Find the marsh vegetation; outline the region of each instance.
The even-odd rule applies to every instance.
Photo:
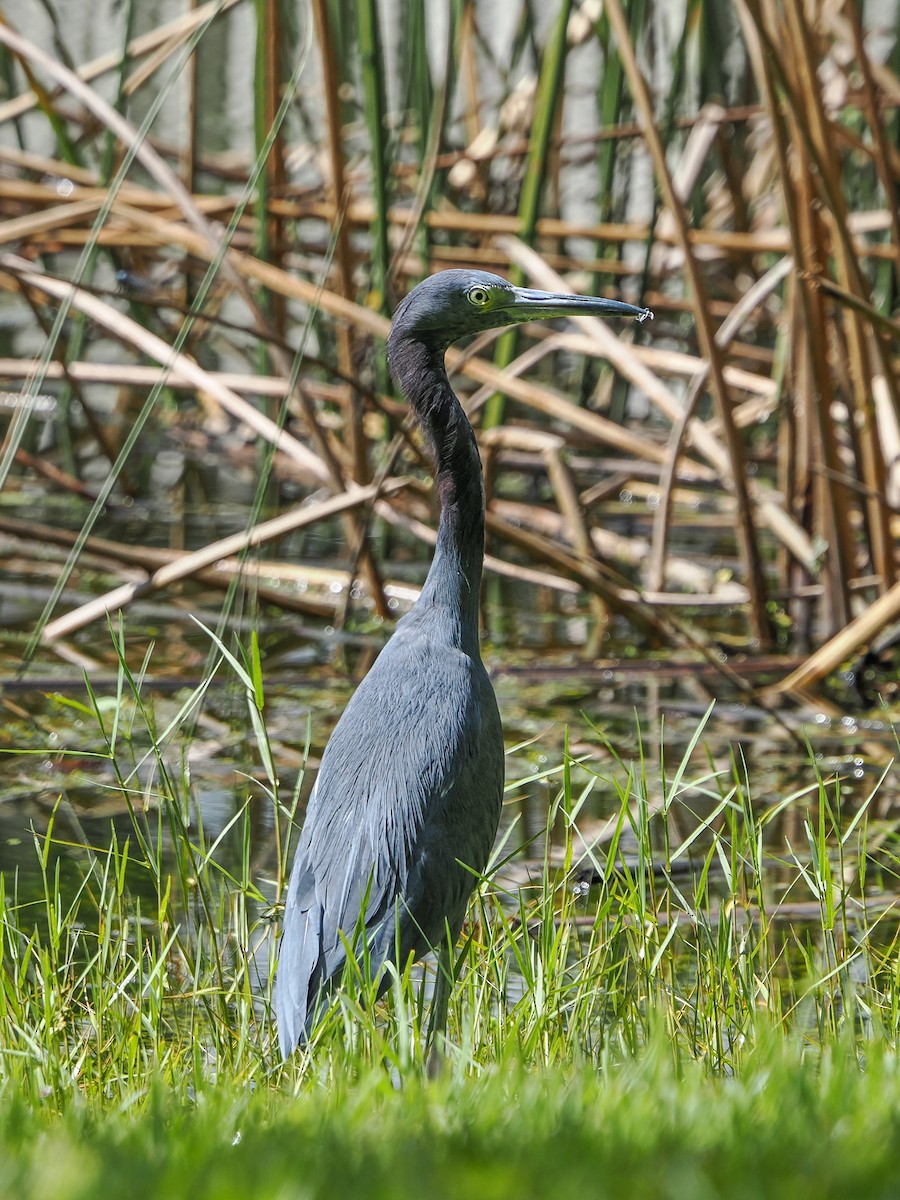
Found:
[[[894,627],[900,616],[896,545],[900,484],[897,4],[689,3],[682,8],[642,0],[500,6],[486,0],[117,4],[81,24],[45,0],[28,0],[0,26],[0,704],[0,1191],[21,1196],[161,1195],[402,1195],[887,1196],[895,1193],[899,976]],[[303,1054],[281,1068],[270,1036],[269,981],[291,835],[335,715],[423,579],[435,528],[427,460],[387,377],[382,344],[394,304],[425,273],[471,263],[535,286],[614,295],[654,309],[654,324],[611,335],[600,323],[529,329],[459,349],[449,361],[480,440],[488,502],[484,648],[505,716],[509,783],[501,836],[463,933],[444,1072],[429,1081],[421,1053],[431,968],[405,971],[378,1005],[366,1004],[365,968]]]

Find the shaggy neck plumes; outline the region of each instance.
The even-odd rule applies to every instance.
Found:
[[[436,550],[418,605],[444,605],[458,620],[456,632],[460,646],[469,653],[478,654],[479,599],[484,545],[484,497],[481,465],[472,428],[450,386],[444,366],[444,348],[401,336],[390,340],[389,359],[394,378],[413,409],[435,459],[435,482],[441,508]]]

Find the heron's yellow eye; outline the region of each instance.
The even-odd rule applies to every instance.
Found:
[[[469,289],[467,293],[467,297],[470,302],[477,307],[482,308],[486,307],[490,301],[490,293],[484,287],[476,286]]]

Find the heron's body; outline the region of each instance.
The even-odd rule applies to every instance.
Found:
[[[298,846],[287,900],[278,981],[279,1034],[286,1054],[304,1034],[322,987],[339,978],[366,899],[364,920],[373,975],[399,945],[400,961],[426,953],[446,938],[445,921],[456,938],[477,872],[483,872],[498,825],[503,777],[502,745],[496,700],[482,664],[458,648],[432,639],[427,625],[412,612],[354,695],[329,742]],[[444,723],[442,736],[412,740],[406,727],[409,720],[419,729],[416,695],[430,693],[429,712]],[[429,669],[439,668],[447,678],[438,695],[429,683]],[[393,678],[394,669],[406,672],[407,682],[399,695]],[[370,765],[380,760],[386,745],[391,750],[375,780]],[[377,731],[368,722],[369,704],[379,715]]]
[[[574,311],[619,311],[642,317],[646,311],[608,301],[553,298],[562,308],[553,310],[547,295],[514,289],[497,277],[474,271],[446,271],[421,283],[397,309],[387,349],[392,373],[412,406],[434,454],[441,514],[435,555],[419,600],[394,633],[347,706],[326,747],[297,848],[288,891],[274,997],[281,1048],[285,1058],[307,1034],[344,968],[347,947],[363,927],[373,977],[387,961],[404,962],[458,936],[473,883],[486,866],[498,827],[503,784],[503,740],[497,704],[479,652],[479,596],[483,558],[484,502],[480,463],[472,429],[447,380],[442,358],[449,342],[481,328]]]

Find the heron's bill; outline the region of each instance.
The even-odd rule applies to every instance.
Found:
[[[652,310],[616,300],[599,297],[560,294],[525,288],[514,288],[510,290],[508,302],[503,306],[509,316],[521,322],[538,319],[550,319],[555,317],[592,315],[605,317],[616,316],[634,318],[640,323],[653,318]]]

